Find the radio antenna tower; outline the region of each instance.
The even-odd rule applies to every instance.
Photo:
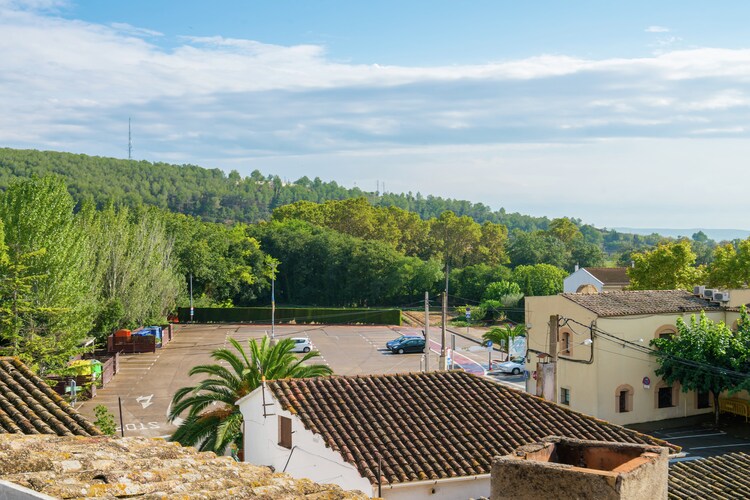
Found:
[[[129,116],[128,123],[128,159],[131,160],[132,158],[132,146],[131,125],[131,120]]]

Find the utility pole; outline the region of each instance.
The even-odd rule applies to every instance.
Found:
[[[429,332],[430,319],[429,315],[430,311],[429,302],[429,292],[425,291],[425,311],[424,332],[426,352],[425,359],[425,372],[430,372],[429,361],[430,355]]]
[[[128,123],[128,160],[132,160],[132,146],[131,125],[131,119],[129,116]]]
[[[190,274],[190,321],[192,324],[194,317],[193,294],[193,286],[192,271]]]
[[[445,371],[447,370],[446,342],[446,334],[447,312],[447,294],[445,291],[442,295],[442,317],[441,340],[441,350],[439,364],[439,369]]]
[[[558,390],[558,342],[559,320],[558,315],[550,315],[550,328],[549,351],[552,355],[553,371],[553,388],[554,392],[553,401],[557,403],[559,399]]]
[[[271,278],[272,282],[271,297],[271,345],[275,345],[275,278],[277,262],[275,259],[270,259],[269,264],[271,268]]]

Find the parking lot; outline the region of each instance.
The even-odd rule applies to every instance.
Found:
[[[743,436],[747,431],[741,433],[741,426],[748,427],[746,423],[739,421],[735,432],[735,425],[723,426],[718,429],[701,426],[694,426],[652,431],[647,432],[655,437],[666,440],[681,447],[685,457],[677,460],[689,460],[714,456],[728,453],[739,452],[750,453],[750,440]]]
[[[230,337],[244,344],[250,339],[263,337],[271,328],[267,325],[179,325],[174,340],[154,353],[122,355],[120,371],[106,387],[98,390],[97,397],[81,404],[79,410],[94,421],[94,407],[103,403],[116,417],[119,433],[120,404],[125,435],[150,436],[169,436],[176,427],[167,421],[172,395],[180,388],[194,384],[198,381],[187,376],[189,369],[196,365],[213,363],[210,354],[214,349],[226,346]],[[284,325],[275,327],[275,338],[308,337],[321,355],[318,362],[328,364],[339,375],[377,374],[415,372],[423,370],[425,360],[422,354],[392,354],[385,346],[386,342],[403,334],[421,335],[421,329],[405,327],[361,326]],[[469,372],[483,376],[488,360],[489,354],[472,341],[456,336],[453,361]],[[440,330],[433,328],[430,337],[429,364],[432,371],[438,367],[440,344]],[[497,376],[496,380],[523,388],[523,377]]]

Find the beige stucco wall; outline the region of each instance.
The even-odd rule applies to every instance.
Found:
[[[526,313],[528,348],[548,353],[549,319],[551,315],[555,314],[572,319],[589,326],[596,318],[596,314],[558,295],[542,297],[527,297],[526,302]],[[564,387],[571,389],[571,407],[593,415],[597,410],[598,406],[596,378],[587,374],[592,374],[592,365],[567,362],[561,360],[558,367],[559,371],[556,398],[559,398],[560,388]],[[589,330],[579,325],[570,323],[566,327],[562,327],[559,331],[568,331],[571,335],[571,354],[565,357],[581,360],[590,360],[591,348],[581,343],[589,337]],[[527,357],[526,369],[531,373],[535,372],[540,358],[530,351]],[[536,395],[536,380],[531,376],[527,382],[527,391]],[[575,387],[571,386],[574,381]]]
[[[577,363],[560,359],[557,364],[558,376],[555,401],[560,399],[560,388],[570,389],[570,408],[622,425],[687,416],[713,412],[712,408],[697,409],[696,393],[678,391],[676,405],[669,408],[658,408],[656,395],[661,381],[654,373],[658,366],[651,356],[632,347],[607,340],[603,335],[595,336],[592,347],[580,344],[589,336],[589,329],[569,321],[568,326],[561,326],[560,332],[569,331],[572,350],[570,358],[581,360],[589,360],[593,349],[593,364]],[[615,336],[646,347],[662,328],[674,327],[678,317],[683,317],[688,322],[692,313],[630,316],[611,318],[599,318],[592,312],[559,295],[546,297],[527,297],[526,302],[526,312],[529,349],[548,352],[549,316],[556,314],[563,318],[571,318],[586,325],[595,324],[596,328]],[[632,411],[619,413],[616,398],[617,388],[623,385],[628,385],[633,388]],[[714,321],[726,321],[730,327],[739,313],[707,312],[708,317]],[[527,369],[531,374],[535,372],[539,358],[531,351],[527,357]],[[536,381],[532,376],[527,383],[527,391],[536,395]],[[643,380],[647,376],[651,382],[649,387],[644,387]]]

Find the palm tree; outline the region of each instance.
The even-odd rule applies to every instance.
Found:
[[[486,345],[487,341],[491,341],[495,344],[501,346],[505,346],[505,351],[507,355],[506,359],[510,359],[510,347],[516,337],[527,335],[525,325],[521,324],[514,325],[506,324],[502,327],[494,327],[483,334],[484,344]]]
[[[225,348],[214,350],[210,356],[218,362],[225,362],[228,367],[219,364],[199,365],[190,369],[189,375],[208,375],[196,385],[179,389],[173,396],[169,418],[170,422],[177,420],[180,414],[187,410],[187,414],[169,440],[187,446],[195,446],[201,451],[212,451],[222,455],[228,446],[233,445],[238,449],[242,449],[242,415],[235,402],[259,387],[263,379],[269,380],[285,378],[308,378],[333,374],[329,366],[304,363],[320,355],[317,351],[310,351],[299,359],[291,351],[295,343],[289,339],[282,340],[271,346],[268,337],[264,337],[259,344],[255,339],[249,341],[250,357],[236,339],[228,339],[234,350]]]

